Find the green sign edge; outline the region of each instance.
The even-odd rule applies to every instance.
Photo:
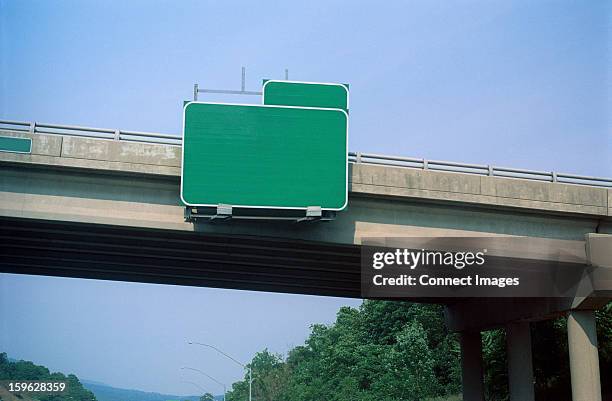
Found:
[[[11,139],[27,141],[29,142],[29,150],[24,152],[25,151],[21,151],[6,149],[0,149],[0,152],[14,153],[23,154],[31,154],[32,150],[32,138],[22,137],[18,137],[2,135],[0,138]]]
[[[219,204],[193,204],[186,201],[183,196],[183,178],[185,143],[185,114],[188,107],[192,104],[202,104],[225,105],[273,108],[308,109],[321,110],[327,110],[338,111],[344,114],[346,121],[346,144],[345,183],[345,199],[343,205],[338,208],[322,208],[322,210],[331,211],[342,211],[347,207],[348,203],[349,160],[348,156],[349,132],[349,121],[348,114],[345,110],[336,108],[309,107],[276,105],[254,104],[244,104],[236,103],[214,102],[188,101],[184,105],[183,110],[182,133],[181,160],[180,197],[181,201],[187,206],[196,207],[215,207]],[[271,206],[229,205],[236,208],[255,209],[284,210],[307,210],[307,207],[287,207]],[[341,84],[331,84],[335,85],[345,86]],[[318,205],[309,205],[312,206],[320,206]]]
[[[262,88],[262,104],[265,104],[265,88],[267,84],[271,82],[300,84],[315,85],[341,86],[346,92],[346,111],[350,110],[350,101],[349,97],[350,97],[349,89],[347,84],[335,83],[314,82],[302,81],[281,80],[275,79],[264,80]]]

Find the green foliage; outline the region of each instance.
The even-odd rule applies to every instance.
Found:
[[[253,369],[253,399],[262,400],[277,400],[284,399],[286,386],[289,375],[288,369],[281,356],[271,353],[266,348],[264,351],[257,353],[251,362],[248,366]],[[232,389],[227,395],[227,401],[243,401],[248,399],[249,386],[248,385],[248,373],[246,373],[244,381],[234,383]]]
[[[340,309],[335,323],[331,325],[313,325],[309,336],[304,345],[291,350],[286,360],[265,350],[257,354],[251,363],[253,370],[253,398],[259,401],[308,401],[315,400],[338,401],[369,401],[420,400],[457,393],[460,388],[459,349],[456,336],[449,334],[444,325],[442,307],[435,305],[426,305],[401,302],[365,301],[359,309],[345,307]],[[228,401],[243,401],[248,399],[248,383],[245,376],[245,380],[235,383],[228,395]]]
[[[30,394],[31,397],[41,401],[96,401],[95,396],[88,390],[84,388],[77,377],[71,374],[67,376],[59,372],[51,373],[46,367],[33,364],[32,362],[26,361],[21,361],[13,362],[9,361],[6,353],[0,353],[0,380],[38,380],[61,381],[67,382],[67,391],[57,394],[48,394],[40,395]]]
[[[612,380],[609,379],[612,377],[612,301],[596,313],[597,323],[598,339],[601,375],[602,381],[602,392],[611,396],[612,398]]]
[[[398,383],[396,391],[397,398],[403,400],[418,401],[430,396],[439,394],[438,388],[439,384],[434,374],[434,365],[433,354],[428,346],[427,335],[421,324],[417,321],[414,321],[405,326],[396,338],[397,340],[393,347],[390,357],[392,365],[396,367],[394,374],[396,383]]]
[[[607,368],[612,368],[612,301],[603,308],[596,312],[598,341],[599,343],[599,354],[602,362],[606,363]]]
[[[200,401],[214,401],[214,396],[210,393],[206,393],[200,397]]]
[[[509,398],[508,393],[507,370],[506,345],[506,338],[504,330],[499,329],[495,330],[482,332],[483,365],[486,399],[493,401],[507,401]]]
[[[534,374],[536,399],[540,401],[571,401],[571,383],[567,337],[567,317],[561,317],[556,319],[531,323]],[[505,334],[503,330],[495,330],[483,333],[483,354],[485,374],[485,387],[489,400],[508,400],[507,367],[505,340]],[[602,379],[602,393],[607,394],[612,394],[612,381],[603,379],[612,376],[612,302],[596,312],[600,366],[600,375]]]
[[[366,401],[459,400],[461,390],[460,349],[457,335],[446,331],[442,306],[391,301],[365,301],[358,309],[345,307],[340,309],[335,323],[329,326],[316,324],[311,327],[311,333],[304,345],[293,348],[285,360],[265,350],[257,354],[251,363],[253,370],[253,399],[260,401]],[[539,401],[569,401],[571,397],[567,337],[566,318],[532,323],[533,358],[536,396]],[[482,332],[486,400],[505,401],[509,399],[507,375],[506,339],[504,329]],[[596,313],[602,378],[612,377],[612,302]],[[228,395],[228,401],[244,401],[248,399],[248,382],[245,376],[245,380],[235,383]],[[610,381],[602,380],[604,393],[612,390]]]
[[[293,348],[286,359],[265,349],[256,354],[248,366],[253,369],[253,399],[259,401],[415,401],[454,400],[461,391],[460,350],[457,336],[445,328],[442,306],[392,301],[365,301],[358,309],[345,307],[338,311],[336,322],[330,325],[314,324],[304,345]],[[532,324],[533,357],[536,397],[540,401],[569,401],[571,397],[566,317]],[[506,342],[504,330],[500,329],[482,333],[486,399],[493,401],[507,401],[508,397]],[[39,397],[39,401],[95,401],[95,396],[83,387],[76,376],[50,372],[47,368],[23,361],[9,362],[6,354],[0,354],[0,379],[41,380],[65,380],[69,382],[69,392],[61,395]],[[612,302],[596,312],[601,372],[601,378],[612,377]],[[227,401],[248,401],[249,386],[247,372],[244,380],[234,383],[227,395]],[[601,380],[604,394],[612,392],[610,380]],[[200,400],[212,401],[212,394],[205,394]]]

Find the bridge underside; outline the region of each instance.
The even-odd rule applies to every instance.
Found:
[[[0,272],[11,273],[207,287],[354,298],[361,298],[361,248],[357,245],[237,234],[144,228],[88,223],[2,217],[0,221]],[[459,331],[503,325],[505,321],[519,319],[538,320],[577,307],[573,299],[488,298],[484,299],[456,298],[403,298],[409,301],[446,304],[458,319],[449,319],[450,327]],[[493,257],[501,263],[519,268],[538,266],[539,261],[502,257]],[[594,293],[588,301],[600,303]],[[493,313],[485,318],[488,309]],[[498,312],[507,308],[507,314]]]
[[[308,241],[268,239],[258,237],[214,235],[195,232],[144,229],[94,224],[57,222],[28,219],[14,219],[2,218],[0,222],[0,235],[2,242],[0,249],[0,272],[13,273],[195,286],[360,298],[360,249],[356,245],[327,244]]]

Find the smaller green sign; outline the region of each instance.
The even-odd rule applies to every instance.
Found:
[[[268,105],[310,107],[341,109],[348,113],[349,101],[349,95],[347,86],[342,84],[332,83],[315,83],[292,81],[269,80],[264,82],[263,89],[263,104]]]
[[[31,153],[32,144],[32,140],[30,138],[14,137],[0,136],[0,151],[4,152],[23,153]]]

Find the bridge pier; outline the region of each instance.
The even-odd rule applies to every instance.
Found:
[[[484,386],[483,377],[482,348],[481,335],[479,331],[473,332],[469,331],[465,331],[460,334],[461,354],[462,384],[463,401],[484,401]]]
[[[508,375],[510,398],[511,401],[535,401],[531,340],[530,326],[528,322],[515,322],[506,326],[507,353],[508,363]]]
[[[597,341],[595,315],[593,311],[581,311],[576,310],[569,313],[567,325],[571,376],[572,398],[573,401],[602,401]]]

